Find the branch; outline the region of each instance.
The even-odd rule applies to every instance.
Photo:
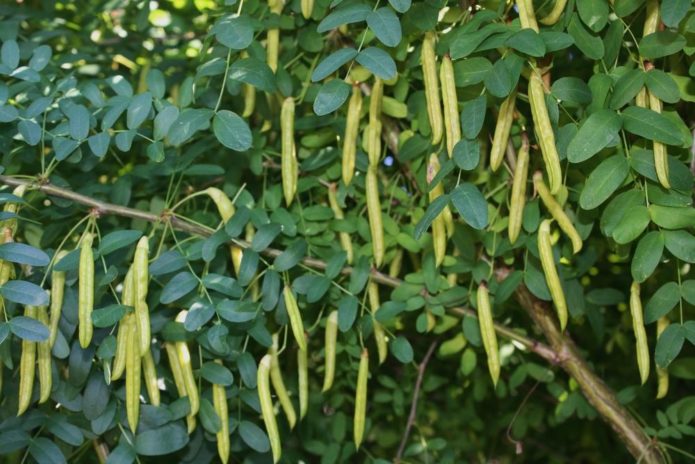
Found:
[[[417,406],[422,382],[427,365],[437,345],[437,341],[433,341],[430,345],[426,353],[418,367],[418,373],[412,397],[410,411],[405,430],[396,455],[394,459],[394,464],[399,464],[409,437],[411,429],[416,419]]]

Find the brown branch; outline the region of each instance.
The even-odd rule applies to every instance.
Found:
[[[411,429],[416,419],[417,407],[421,385],[423,380],[426,367],[437,345],[437,341],[435,340],[430,345],[426,353],[418,367],[418,373],[412,397],[410,411],[405,430],[396,455],[394,459],[394,464],[399,464],[409,437]]]

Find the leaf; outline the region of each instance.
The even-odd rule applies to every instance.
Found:
[[[52,50],[50,46],[46,45],[42,45],[35,48],[32,54],[32,56],[29,62],[29,67],[35,71],[39,72],[43,70],[48,64],[52,55]]]
[[[385,80],[389,80],[396,76],[396,65],[392,57],[385,51],[376,47],[367,47],[358,54],[356,58],[356,61],[368,69],[377,76]]]
[[[248,150],[252,145],[252,135],[249,127],[245,120],[232,111],[226,110],[220,110],[215,115],[213,122],[213,131],[218,141],[226,147],[236,151],[242,152]]]
[[[661,317],[669,313],[678,303],[680,298],[678,284],[675,282],[667,282],[658,289],[651,297],[645,306],[644,310],[645,314],[644,319],[646,324],[650,324],[656,321]]]
[[[480,161],[480,142],[477,140],[472,140],[462,139],[453,147],[453,158],[456,166],[463,170],[470,171],[474,170],[478,165]]]
[[[389,346],[392,353],[401,363],[405,364],[409,363],[413,361],[414,355],[413,350],[411,345],[406,338],[402,336],[398,336],[390,342]]]
[[[583,0],[576,3],[579,15],[579,16],[587,27],[594,32],[598,32],[602,30],[608,22],[609,16],[609,10],[608,3],[604,0]]]
[[[33,318],[22,316],[16,316],[9,320],[8,324],[12,333],[21,339],[29,341],[39,342],[47,340],[49,336],[49,330],[44,324]]]
[[[558,79],[552,84],[551,93],[560,100],[578,104],[587,104],[591,102],[592,98],[591,88],[581,79],[574,77],[563,77]]]
[[[692,4],[691,0],[662,0],[660,12],[661,12],[661,18],[665,25],[671,28],[677,28],[680,22],[688,12],[690,7]]]
[[[367,24],[381,42],[388,47],[396,47],[400,42],[402,37],[401,26],[397,16],[393,12],[389,7],[382,7],[370,13],[366,18]]]
[[[253,423],[245,420],[240,422],[238,430],[243,441],[251,448],[257,452],[262,453],[267,453],[270,449],[270,443],[266,434],[265,431]]]
[[[101,240],[97,252],[100,256],[104,256],[134,243],[141,238],[143,234],[142,231],[125,229],[112,232],[106,235]]]
[[[19,304],[37,306],[46,306],[49,300],[47,292],[35,284],[21,280],[12,280],[5,283],[0,289],[0,293],[5,299]]]
[[[307,245],[305,241],[300,239],[295,241],[284,250],[274,261],[273,266],[277,272],[284,272],[290,269],[299,263],[306,254],[307,250]]]
[[[650,220],[649,214],[647,208],[642,205],[636,205],[628,208],[624,211],[622,216],[618,222],[612,234],[613,239],[619,244],[627,244],[639,237],[649,224]]]
[[[153,134],[154,140],[162,140],[167,134],[179,115],[179,110],[176,106],[170,105],[162,109],[157,115],[154,120],[154,132]]]
[[[126,120],[128,129],[137,129],[147,118],[152,108],[152,94],[149,92],[145,92],[134,97],[133,98],[128,106]]]
[[[451,192],[450,196],[452,203],[466,223],[475,229],[481,230],[488,226],[488,216],[487,203],[484,197],[474,185],[469,183],[463,183]]]
[[[338,327],[341,332],[347,332],[353,325],[356,318],[359,302],[355,296],[351,295],[347,295],[338,302]]]
[[[332,113],[342,106],[349,96],[351,91],[350,85],[339,79],[333,79],[322,85],[313,104],[313,109],[317,116],[323,116]]]
[[[199,330],[204,325],[211,320],[215,313],[215,307],[209,302],[201,300],[197,300],[191,305],[184,322],[184,328],[189,332],[193,332]]]
[[[347,47],[338,50],[332,53],[321,61],[316,67],[312,74],[311,78],[312,82],[318,82],[333,73],[343,65],[355,58],[358,52],[353,47]]]
[[[24,140],[28,145],[34,146],[38,144],[41,139],[42,135],[42,129],[35,121],[31,120],[21,120],[18,124],[18,129]]]
[[[459,60],[454,63],[455,81],[457,87],[464,87],[477,84],[483,81],[492,68],[491,62],[487,59],[483,57],[473,57],[463,60]]]
[[[607,158],[603,161],[592,171],[587,180],[580,196],[579,203],[582,208],[586,210],[590,210],[596,208],[608,199],[622,184],[629,172],[629,165],[627,159],[623,156],[619,154]]]
[[[9,243],[0,244],[0,259],[14,263],[42,267],[47,266],[51,260],[46,253],[32,246],[23,243],[13,242],[7,242]]]
[[[83,105],[71,105],[65,112],[68,119],[70,136],[76,140],[81,140],[88,137],[90,125],[90,113]]]
[[[651,60],[675,54],[682,50],[686,43],[686,39],[681,35],[672,31],[667,30],[655,32],[643,37],[639,43],[639,50],[642,57]]]
[[[586,29],[584,25],[580,20],[576,13],[573,15],[567,28],[567,32],[571,35],[577,48],[587,57],[593,60],[599,60],[604,57],[605,50],[604,45],[602,40],[592,32]]]
[[[199,282],[194,275],[187,271],[183,271],[175,275],[164,287],[160,296],[160,303],[165,304],[169,304],[183,297],[196,288]]]
[[[621,76],[615,84],[609,105],[611,109],[620,109],[632,100],[644,86],[645,78],[645,73],[639,69],[634,69],[626,72]]]
[[[411,0],[389,0],[389,4],[398,12],[400,13],[404,13],[408,11],[410,9],[411,5]]]
[[[112,304],[103,308],[94,310],[91,315],[92,322],[95,327],[102,328],[110,327],[114,325],[122,319],[126,312],[126,306],[116,304]]]
[[[546,53],[546,48],[545,43],[539,34],[531,28],[524,28],[513,34],[505,41],[505,45],[533,57],[543,57]]]
[[[623,111],[623,122],[625,130],[631,133],[641,137],[671,145],[681,145],[682,141],[680,136],[678,127],[672,120],[661,114],[649,109],[634,106],[630,106]]]
[[[655,270],[662,256],[664,248],[664,237],[662,233],[658,231],[653,231],[646,234],[638,243],[635,249],[631,264],[631,273],[634,280],[641,283],[645,281]]]
[[[47,464],[62,464],[67,462],[62,452],[58,446],[50,440],[44,437],[39,437],[37,438],[33,438],[28,449],[29,453],[38,463]]]
[[[18,110],[15,107],[7,105],[2,105],[0,108],[0,123],[7,123],[12,122],[18,118],[19,116]]]
[[[500,98],[505,98],[511,93],[513,84],[512,80],[512,76],[509,69],[503,60],[501,59],[495,62],[493,66],[487,74],[484,80],[485,88],[493,95]]]
[[[243,50],[249,47],[253,40],[254,31],[250,18],[243,15],[238,17],[226,18],[215,25],[212,30],[218,42],[227,47],[234,50]]]
[[[449,195],[441,195],[433,201],[430,204],[422,217],[415,227],[413,235],[416,240],[419,240],[423,233],[429,228],[431,224],[447,205],[449,201]]]
[[[570,142],[567,148],[567,155],[569,162],[576,163],[582,162],[590,158],[607,146],[619,139],[619,135],[622,124],[622,120],[616,112],[609,110],[600,110],[591,114],[581,126]]]
[[[659,69],[653,69],[646,73],[646,77],[645,82],[650,92],[661,100],[667,103],[677,103],[680,99],[680,91],[676,82],[670,75]]]
[[[0,56],[3,64],[7,66],[11,72],[13,70],[18,66],[20,58],[20,52],[19,47],[16,41],[11,39],[4,41],[0,50]]]
[[[685,331],[682,325],[678,324],[671,324],[666,328],[658,338],[655,350],[655,360],[657,365],[662,368],[665,368],[677,357],[681,350],[685,339]]]
[[[276,80],[272,70],[265,62],[255,58],[245,58],[234,62],[229,69],[229,79],[246,83],[255,87],[264,92],[273,93],[277,90],[276,85]]]
[[[468,139],[475,139],[481,131],[485,118],[487,100],[484,94],[464,103],[461,115],[461,122],[463,135]]]
[[[200,375],[209,382],[217,385],[228,386],[233,384],[234,380],[232,372],[227,368],[220,364],[213,362],[207,362],[202,365],[200,372]]]
[[[251,249],[257,252],[261,252],[266,249],[279,234],[283,230],[279,224],[270,223],[260,226],[251,243]]]
[[[174,146],[179,146],[186,142],[198,131],[208,129],[210,125],[210,120],[215,113],[209,109],[197,109],[187,108],[182,111],[176,120],[171,126],[168,132],[168,139],[170,144]]]
[[[108,150],[111,139],[109,132],[104,131],[91,136],[87,139],[88,145],[90,149],[94,155],[100,158],[104,157]]]
[[[256,388],[257,374],[257,367],[256,362],[251,354],[247,352],[243,352],[237,357],[236,361],[240,377],[246,386],[252,389]]]
[[[676,231],[664,231],[665,243],[666,248],[676,257],[688,263],[695,263],[695,236],[683,230],[678,230]]]
[[[665,229],[686,229],[691,226],[695,225],[695,209],[691,206],[680,207],[663,206],[656,204],[652,204],[648,207],[652,222]]]
[[[53,147],[55,151],[55,156],[58,161],[61,161],[65,159],[74,152],[74,151],[80,144],[76,141],[68,138],[62,137],[53,137]]]
[[[324,18],[319,24],[317,28],[317,32],[322,33],[338,27],[345,24],[352,24],[366,20],[372,10],[369,6],[363,3],[353,3],[337,9]]]
[[[149,456],[158,456],[172,453],[184,447],[188,442],[189,438],[184,425],[180,422],[172,422],[161,427],[140,432],[135,436],[135,448],[138,455]]]

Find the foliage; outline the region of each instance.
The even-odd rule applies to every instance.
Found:
[[[310,0],[265,3],[256,0],[84,1],[73,2],[31,0],[0,6],[0,134],[3,240],[0,257],[8,274],[2,286],[0,453],[9,462],[98,462],[157,462],[163,454],[179,463],[216,461],[220,419],[229,421],[232,461],[271,462],[271,455],[257,392],[257,365],[279,333],[279,365],[293,403],[298,404],[297,340],[308,333],[309,402],[307,415],[292,430],[280,406],[276,407],[284,462],[389,462],[399,451],[414,393],[420,399],[402,460],[409,462],[566,461],[625,462],[629,455],[571,376],[536,355],[528,337],[543,337],[513,295],[524,287],[538,300],[560,304],[547,286],[537,244],[538,226],[552,214],[531,188],[533,172],[546,170],[548,142],[560,157],[562,186],[549,186],[567,220],[552,228],[552,250],[569,312],[568,331],[593,369],[616,393],[620,403],[642,420],[646,442],[652,437],[668,460],[693,459],[695,352],[695,210],[693,206],[692,138],[695,64],[695,8],[684,0],[569,0],[555,24],[522,28],[515,2]],[[118,332],[134,309],[123,302],[125,277],[141,236],[150,244],[147,299],[160,406],[144,387],[136,434],[127,421],[125,380],[111,380]],[[48,306],[51,282],[65,272],[64,300],[51,360],[52,388],[48,402],[38,405],[38,376],[30,408],[17,418],[22,344],[47,341],[50,327],[25,314],[24,305]],[[445,55],[452,58],[462,137],[448,154],[446,136],[435,144],[420,55],[426,33],[436,32],[437,70]],[[94,335],[85,349],[77,339],[79,243],[88,232],[94,232]],[[180,398],[163,343],[187,343],[200,398],[197,427],[186,433],[192,402]],[[500,380],[493,386],[475,312],[477,289],[487,281],[499,340]],[[520,234],[512,245],[507,232],[516,153],[531,139],[527,197]],[[645,385],[640,384],[629,299],[632,281],[640,283],[649,350],[656,365]],[[359,116],[354,178],[347,186],[341,177],[348,101],[354,91],[365,95]],[[370,354],[365,433],[359,450],[352,441],[355,389],[363,346]],[[501,105],[516,93],[510,139],[503,166],[493,171],[488,157]],[[337,371],[332,389],[323,393],[324,329],[331,310],[338,310]],[[534,73],[543,73],[544,101],[553,131],[539,133],[527,86]],[[439,218],[453,217],[441,266],[433,248]],[[294,128],[286,140],[281,132],[280,107],[288,96],[295,102]],[[381,268],[374,267],[374,209],[381,218],[385,251]],[[282,184],[290,159],[296,159],[296,194],[287,203]],[[212,384],[224,386],[230,417],[217,416]],[[226,216],[207,188],[220,188],[234,203]],[[380,111],[373,119],[371,95],[378,77],[384,84]],[[433,342],[437,346],[419,387],[418,366]],[[380,329],[389,340],[386,361],[376,362]],[[538,19],[550,15],[555,2],[533,1]],[[564,226],[575,228],[584,244],[577,254]],[[656,400],[658,379],[669,375],[668,395]],[[273,33],[280,37],[276,64],[267,47]],[[376,170],[377,196],[368,198],[369,170]],[[297,299],[299,319],[282,291],[286,284]],[[29,188],[20,200],[9,187],[28,180]],[[434,152],[442,165],[437,172],[428,161]],[[657,339],[656,327],[671,323]]]

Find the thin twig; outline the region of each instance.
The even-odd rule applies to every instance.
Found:
[[[413,393],[410,411],[405,430],[403,435],[395,458],[394,459],[394,464],[398,464],[400,461],[404,452],[412,427],[416,419],[418,400],[422,382],[427,365],[437,345],[437,341],[435,339],[430,345],[426,353],[418,367],[418,373]]]

